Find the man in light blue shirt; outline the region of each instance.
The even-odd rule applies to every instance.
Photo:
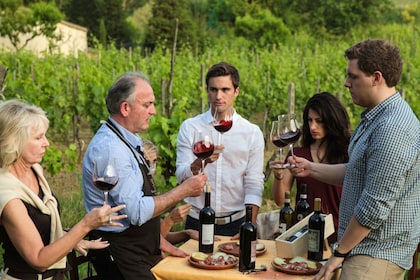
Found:
[[[127,73],[120,77],[109,90],[106,99],[106,103],[110,116],[108,120],[102,124],[88,146],[83,162],[83,192],[85,207],[88,212],[93,208],[104,204],[104,193],[93,185],[92,178],[93,160],[98,157],[112,158],[116,159],[116,167],[119,180],[117,185],[109,191],[108,203],[112,206],[122,204],[127,205],[122,214],[127,214],[127,220],[120,220],[124,227],[104,227],[90,233],[90,237],[95,239],[100,238],[109,241],[110,245],[106,251],[101,251],[93,257],[95,269],[102,279],[155,279],[150,270],[161,258],[160,243],[160,214],[181,201],[186,197],[201,195],[207,178],[207,174],[200,174],[192,177],[168,192],[157,196],[156,191],[150,172],[149,167],[142,153],[142,139],[136,134],[147,130],[149,120],[156,112],[154,105],[155,99],[151,85],[144,74],[137,73]],[[109,222],[112,224],[112,215]]]
[[[402,72],[402,60],[398,48],[383,40],[365,40],[344,51],[348,61],[346,86],[349,90],[354,103],[367,109],[362,114],[362,119],[352,136],[349,148],[349,163],[333,165],[312,163],[300,158],[289,159],[297,166],[290,171],[296,176],[310,176],[323,181],[338,185],[343,184],[343,191],[340,206],[338,241],[333,248],[333,255],[314,279],[329,279],[335,268],[342,263],[343,267],[340,279],[398,279],[403,280],[405,271],[412,266],[412,258],[420,239],[420,164],[420,123],[408,104],[402,99],[396,88]]]

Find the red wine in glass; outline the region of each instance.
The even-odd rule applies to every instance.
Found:
[[[209,143],[206,145],[205,141],[198,141],[200,142],[196,142],[193,147],[193,151],[194,155],[198,157],[198,158],[205,159],[209,157],[213,154],[214,148],[214,144]]]
[[[280,139],[273,139],[272,142],[276,147],[281,148],[282,148],[288,145],[289,144],[284,142]]]
[[[201,131],[195,131],[194,134],[192,150],[195,156],[202,160],[202,172],[204,171],[205,161],[205,159],[209,157],[213,154],[214,150],[214,145],[212,140],[210,136],[205,133]]]
[[[232,120],[223,120],[214,124],[214,128],[221,133],[222,133],[226,132],[230,130],[232,126]]]
[[[95,186],[104,192],[105,200],[104,198],[104,203],[108,204],[108,192],[117,185],[119,179],[118,176],[116,166],[116,158],[111,158],[99,156],[93,160],[92,180]]]
[[[114,179],[111,181],[116,183],[110,183],[105,181],[104,178],[97,178],[97,179],[93,181],[94,185],[101,190],[105,192],[105,191],[109,191],[114,188],[117,184],[118,182],[118,178]]]
[[[214,127],[219,133],[217,136],[217,145],[221,145],[223,141],[222,142],[222,138],[223,134],[231,129],[233,124],[233,115],[234,111],[231,107],[229,114],[226,112],[224,113],[224,117],[222,117],[220,121],[219,114],[217,107],[214,108],[213,122],[214,123],[212,123]],[[223,152],[221,150],[217,150],[218,154],[219,153]]]
[[[284,146],[288,144],[294,143],[299,139],[300,135],[301,134],[299,129],[295,130],[297,131],[289,131],[285,133],[280,135],[280,141],[284,143],[286,144]]]
[[[287,115],[281,115],[279,116],[280,126],[279,130],[280,140],[284,142],[285,143],[289,144],[291,155],[294,156],[293,149],[293,145],[299,138],[301,134],[297,120],[295,114],[289,114]]]
[[[270,138],[272,143],[278,148],[279,148],[279,152],[273,159],[273,161],[282,161],[284,160],[283,155],[283,147],[287,146],[287,143],[284,143],[280,138],[280,121],[277,120],[272,122],[272,126],[270,134]],[[276,163],[271,166],[273,168],[286,168],[285,164]]]

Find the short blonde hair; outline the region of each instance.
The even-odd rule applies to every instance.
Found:
[[[27,144],[34,130],[38,130],[42,127],[48,128],[49,122],[45,112],[40,108],[36,106],[28,104],[22,101],[16,100],[9,100],[0,103],[0,168],[6,168],[11,165],[20,158],[23,150]]]
[[[159,150],[158,150],[157,146],[153,144],[154,143],[147,139],[142,138],[143,144],[144,153],[147,161],[148,159],[149,161],[149,155],[154,154],[158,157]]]

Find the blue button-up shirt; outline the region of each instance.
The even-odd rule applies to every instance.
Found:
[[[349,162],[346,166],[346,172],[340,208],[339,225],[339,239],[342,236],[352,216],[362,225],[372,229],[368,236],[352,250],[352,254],[365,254],[377,258],[387,259],[405,269],[410,269],[412,261],[412,255],[420,240],[420,123],[406,102],[396,93],[368,111],[364,112],[360,123],[352,136],[349,148]]]
[[[118,184],[110,191],[108,200],[110,205],[113,206],[125,204],[126,208],[120,214],[127,214],[128,218],[120,221],[125,227],[101,227],[100,230],[121,232],[131,225],[141,225],[152,218],[154,210],[154,201],[152,197],[144,195],[142,188],[144,180],[137,161],[131,151],[113,131],[105,124],[103,124],[92,139],[88,147],[83,160],[82,185],[84,204],[87,211],[89,211],[93,208],[102,206],[104,202],[104,193],[93,185],[92,178],[93,159],[97,156],[114,157],[117,161],[117,170],[119,178]],[[133,148],[142,145],[141,137],[128,131],[111,119],[111,120]]]

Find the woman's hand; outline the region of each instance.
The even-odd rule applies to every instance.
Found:
[[[280,160],[276,161],[271,161],[269,164],[270,169],[273,171],[274,177],[278,180],[282,180],[284,177],[283,172],[284,168],[279,168],[275,166],[278,165],[283,165],[284,163],[284,161]]]
[[[103,241],[100,237],[99,239],[93,240],[87,240],[83,239],[74,247],[74,251],[75,250],[84,256],[87,256],[88,250],[91,249],[102,249],[108,247],[109,245],[108,241]]]
[[[116,206],[111,208],[109,205],[104,203],[103,207],[93,209],[88,213],[84,216],[83,220],[89,228],[93,229],[104,226],[118,226],[120,227],[124,225],[116,221],[127,218],[127,215],[123,214],[119,215],[116,213],[124,209],[126,205],[122,205]]]

